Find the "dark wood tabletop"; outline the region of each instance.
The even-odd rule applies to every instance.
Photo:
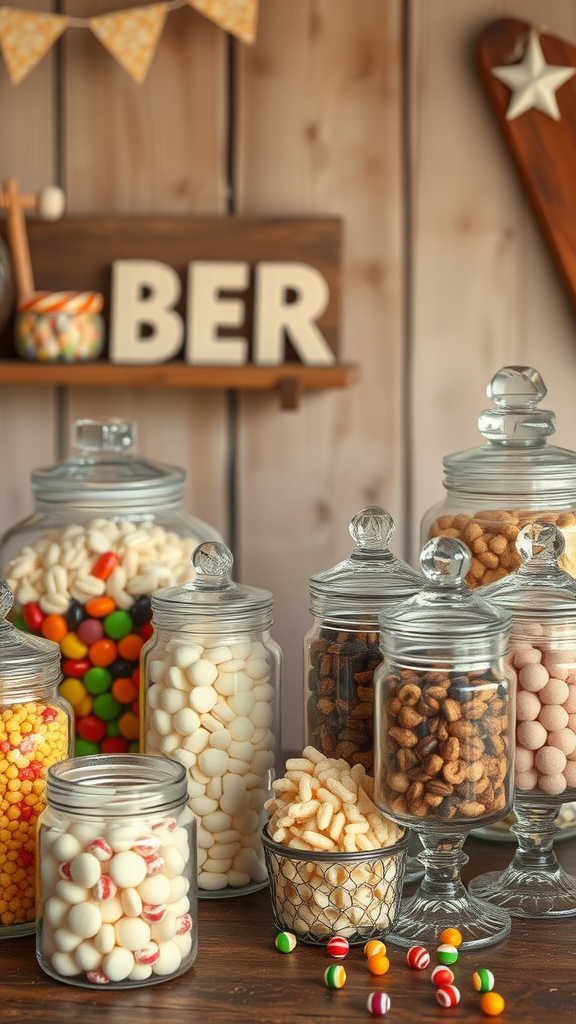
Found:
[[[482,952],[462,952],[454,969],[455,983],[461,991],[461,1004],[449,1010],[438,1007],[430,974],[435,958],[427,970],[420,972],[407,968],[405,951],[389,945],[390,971],[383,978],[375,978],[367,971],[361,946],[352,948],[344,962],[347,978],[344,988],[334,991],[325,986],[323,974],[331,960],[324,950],[300,945],[289,955],[277,952],[268,889],[252,895],[230,899],[199,901],[199,954],[190,972],[173,981],[129,991],[86,990],[59,983],[44,975],[36,963],[33,936],[0,943],[0,1024],[39,1022],[46,1024],[175,1024],[228,1024],[239,1021],[254,1024],[294,1024],[327,1020],[372,1021],[365,1002],[370,991],[386,990],[392,1003],[386,1019],[391,1024],[424,1024],[449,1019],[479,1024],[490,1019],[481,1013],[470,976],[479,967],[488,967],[496,977],[495,989],[507,1000],[501,1024],[576,1024],[576,917],[559,921],[514,920],[510,938]],[[468,838],[465,849],[471,859],[462,872],[465,882],[481,871],[505,867],[511,857],[513,844]],[[576,840],[567,839],[556,844],[557,856],[563,867],[576,875]]]

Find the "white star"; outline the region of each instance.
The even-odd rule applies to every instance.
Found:
[[[560,120],[560,113],[555,94],[558,89],[576,73],[576,68],[550,65],[546,64],[537,33],[532,31],[522,62],[512,65],[492,68],[492,74],[512,90],[512,94],[506,114],[506,120],[512,120],[534,107],[555,120]]]

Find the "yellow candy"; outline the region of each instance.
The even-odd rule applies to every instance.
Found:
[[[73,660],[80,660],[84,658],[88,652],[88,648],[85,644],[81,642],[76,633],[70,631],[63,639],[60,645],[62,653],[64,657]]]
[[[64,679],[59,688],[59,692],[72,706],[76,708],[86,696],[87,692],[83,683],[78,678],[69,677]]]

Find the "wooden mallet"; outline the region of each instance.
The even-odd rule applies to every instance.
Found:
[[[4,190],[0,194],[0,210],[6,210],[8,232],[16,289],[18,306],[35,292],[34,280],[24,214],[24,210],[34,210],[44,221],[58,220],[62,216],[65,206],[65,197],[63,192],[58,186],[47,186],[38,195],[20,194],[16,179],[10,177],[4,184]]]

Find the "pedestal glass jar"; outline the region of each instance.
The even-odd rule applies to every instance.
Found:
[[[42,969],[56,980],[86,988],[134,988],[169,980],[188,970],[197,953],[195,818],[186,805],[186,780],[184,767],[166,758],[122,755],[96,755],[64,761],[49,770],[47,789],[47,807],[41,818],[39,834],[40,862],[38,886],[42,901],[37,933],[37,958]]]
[[[224,544],[205,542],[193,553],[194,581],[179,587],[163,589],[152,596],[153,634],[143,653],[143,672],[146,683],[143,743],[147,753],[162,753],[181,763],[187,771],[188,804],[198,820],[198,887],[201,898],[232,896],[261,889],[268,883],[260,832],[268,816],[263,804],[271,795],[271,785],[279,758],[281,650],[271,638],[272,593],[231,581],[232,556]]]
[[[517,569],[521,561],[515,545],[519,530],[536,518],[554,523],[563,533],[566,545],[560,566],[576,577],[576,453],[549,445],[547,439],[555,430],[555,413],[537,407],[548,391],[538,371],[530,367],[508,366],[499,370],[487,387],[487,394],[497,407],[482,412],[478,421],[480,431],[486,442],[483,446],[449,455],[444,458],[444,483],[447,493],[445,499],[427,512],[422,521],[422,543],[434,536],[458,537],[469,547],[472,558],[466,581],[471,589],[493,583]]]
[[[517,540],[518,553],[525,560],[516,574],[486,590],[486,595],[494,604],[511,612],[513,617],[511,663],[517,683],[515,790],[514,809],[517,821],[511,828],[518,840],[518,849],[506,871],[486,873],[471,880],[470,891],[505,909],[514,916],[533,918],[552,918],[576,915],[576,879],[560,868],[553,849],[553,841],[560,831],[555,821],[562,802],[576,800],[576,582],[557,565],[564,547],[563,535],[553,525],[535,523],[522,530]]]
[[[57,693],[60,677],[60,654],[57,645],[42,638],[30,636],[16,629],[5,619],[12,605],[12,594],[6,583],[0,579],[0,939],[34,933],[36,926],[35,893],[35,877],[37,850],[36,835],[37,820],[45,805],[46,773],[50,766],[68,757],[72,736],[72,712],[70,706]]]
[[[442,929],[456,923],[463,935],[463,948],[483,947],[506,937],[511,927],[508,913],[468,894],[460,879],[460,867],[466,860],[461,848],[471,828],[498,820],[510,812],[512,801],[511,717],[515,708],[504,661],[510,637],[511,615],[474,596],[463,583],[470,564],[470,553],[457,538],[436,538],[424,545],[420,562],[428,584],[418,595],[381,615],[381,647],[384,659],[375,674],[375,802],[391,818],[417,832],[424,848],[419,857],[425,868],[424,878],[414,897],[404,900],[390,941],[407,946],[437,942]]]
[[[151,594],[160,587],[182,583],[191,578],[190,555],[201,540],[219,538],[215,530],[186,513],[182,506],[185,477],[183,469],[158,463],[130,453],[137,432],[133,423],[112,419],[76,421],[73,441],[79,453],[52,467],[34,470],[31,479],[36,505],[34,514],[5,533],[0,544],[0,564],[15,595],[14,623],[23,629],[60,643],[63,679],[60,692],[75,708],[76,754],[137,752],[139,735],[139,650],[150,634]]]

